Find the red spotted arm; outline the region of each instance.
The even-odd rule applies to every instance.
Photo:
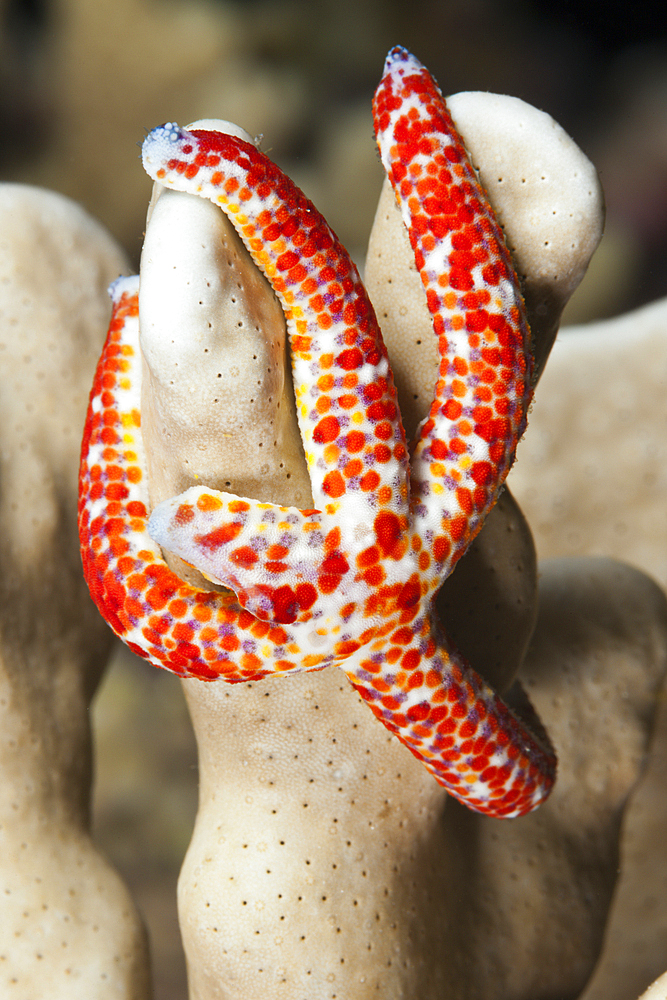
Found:
[[[502,233],[436,83],[426,69],[406,49],[396,48],[389,55],[373,106],[378,145],[407,228],[438,339],[441,360],[430,412],[420,428],[412,459],[412,523],[419,536],[433,536],[433,583],[448,573],[480,529],[504,482],[526,422],[532,366],[529,333],[520,288]]]
[[[141,432],[141,365],[138,324],[138,278],[120,279],[112,288],[114,302],[111,323],[93,385],[83,439],[79,478],[79,533],[84,572],[93,599],[115,632],[139,655],[179,675],[239,682],[263,677],[270,673],[309,669],[334,661],[332,651],[310,652],[302,650],[290,629],[260,621],[241,607],[233,593],[208,592],[188,585],[169,569],[158,546],[147,532],[149,506],[146,463]]]
[[[374,713],[453,795],[475,810],[502,817],[521,815],[540,804],[553,786],[556,762],[551,746],[535,738],[463,659],[441,630],[433,609],[434,592],[471,541],[500,491],[525,422],[531,370],[529,340],[518,283],[499,229],[437,87],[425,69],[403,49],[390,52],[374,106],[379,146],[406,222],[439,343],[441,359],[431,410],[419,433],[410,468],[391,372],[375,315],[352,262],[314,206],[264,155],[238,137],[165,125],[148,135],[143,152],[145,168],[159,183],[214,201],[229,217],[283,304],[290,338],[299,424],[318,510],[299,511],[198,487],[158,506],[149,517],[141,425],[136,278],[115,284],[112,322],[92,393],[81,460],[79,525],[84,568],[93,597],[112,627],[137,653],[184,676],[236,681],[339,663]],[[180,555],[214,581],[233,587],[239,596],[190,587],[169,570],[159,545]]]

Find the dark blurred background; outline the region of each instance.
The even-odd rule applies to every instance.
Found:
[[[0,172],[3,178],[41,184],[73,196],[109,227],[138,264],[149,184],[138,162],[138,146],[147,130],[168,119],[184,123],[202,117],[225,117],[264,137],[263,148],[304,187],[357,258],[362,260],[381,176],[372,138],[370,102],[387,50],[397,42],[409,48],[433,71],[445,94],[465,90],[486,90],[514,95],[550,113],[594,161],[602,176],[608,207],[607,235],[588,288],[571,314],[576,320],[617,313],[667,293],[667,39],[664,1],[625,3],[615,0],[317,0],[0,0]]]
[[[222,116],[263,137],[263,147],[307,192],[361,263],[383,175],[373,145],[370,103],[387,52],[395,43],[408,47],[434,73],[444,93],[479,89],[514,95],[552,114],[598,167],[607,196],[607,229],[599,252],[567,315],[571,323],[613,315],[667,294],[667,37],[664,0],[631,4],[613,0],[263,0],[0,0],[0,177],[53,188],[79,201],[114,233],[137,268],[151,183],[142,172],[138,147],[145,133],[162,121]],[[115,657],[94,707],[97,747],[95,831],[99,843],[128,881],[149,925],[153,947],[156,1000],[186,1000],[186,982],[175,911],[175,881],[192,827],[197,795],[196,752],[178,682],[124,653]]]

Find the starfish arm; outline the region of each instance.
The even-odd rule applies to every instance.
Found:
[[[156,506],[148,520],[148,531],[153,541],[200,571],[208,580],[234,589],[241,605],[260,619],[287,624],[312,622],[319,635],[335,636],[340,630],[341,618],[346,620],[346,633],[364,632],[370,637],[374,626],[382,626],[389,601],[377,600],[378,594],[394,593],[416,565],[416,552],[408,550],[406,538],[395,537],[393,520],[384,525],[380,516],[374,530],[360,522],[354,526],[356,545],[354,557],[341,551],[341,533],[338,520],[319,511],[284,507],[201,487],[194,487]]]
[[[209,199],[226,213],[260,269],[268,278],[284,309],[290,341],[298,419],[310,475],[315,506],[339,521],[343,551],[350,554],[356,549],[355,524],[368,524],[379,533],[389,514],[403,530],[407,524],[408,496],[408,458],[391,370],[374,311],[354,264],[320,214],[297,187],[267,157],[244,139],[218,132],[195,130],[189,132],[171,123],[152,131],[143,144],[143,163],[149,175],[163,185]]]
[[[242,606],[260,619],[290,624],[296,621],[304,623],[318,616],[320,596],[340,582],[333,577],[340,577],[349,571],[349,566],[336,544],[336,533],[326,532],[319,511],[306,511],[265,503],[199,487],[193,487],[178,496],[159,504],[152,512],[148,524],[148,533],[162,548],[174,553],[193,566],[214,583],[231,587],[236,593]]]
[[[148,510],[147,469],[141,434],[140,397],[140,363],[138,316],[138,277],[116,281],[113,290],[113,311],[109,331],[93,384],[83,439],[79,479],[79,533],[84,573],[94,601],[117,635],[136,653],[177,674],[209,680],[219,678],[235,683],[260,678],[270,673],[319,668],[334,660],[332,654],[303,649],[289,627],[266,624],[241,608],[234,594],[203,591],[187,584],[169,569],[158,546],[147,532]]]
[[[344,668],[349,678],[379,720],[401,740],[449,793],[472,809],[497,818],[512,818],[534,810],[549,795],[555,779],[556,757],[549,743],[538,740],[463,658],[439,628],[432,615],[423,615],[406,605],[391,625],[391,632],[375,640],[346,661]]]
[[[530,394],[531,359],[528,330],[520,287],[501,231],[440,92],[427,70],[405,48],[391,50],[374,101],[375,127],[382,160],[392,184],[410,239],[439,341],[441,360],[430,413],[420,428],[412,458],[412,513],[414,530],[429,541],[434,585],[448,574],[478,532],[509,471],[518,440],[523,431]]]

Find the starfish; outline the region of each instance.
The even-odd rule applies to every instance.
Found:
[[[319,213],[296,186],[259,150],[236,136],[167,124],[152,131],[142,146],[145,170],[162,185],[209,199],[227,214],[283,306],[289,335],[298,420],[311,479],[315,510],[297,510],[197,486],[157,506],[149,518],[146,463],[141,434],[138,278],[121,279],[112,286],[113,314],[91,395],[82,448],[79,519],[84,570],[94,601],[115,632],[139,655],[182,676],[238,682],[339,664],[372,711],[455,797],[473,809],[497,817],[515,817],[538,807],[553,786],[556,760],[551,747],[534,736],[467,663],[444,634],[434,610],[434,595],[480,529],[500,491],[524,427],[531,394],[530,338],[519,285],[502,235],[439,90],[427,70],[404,49],[391,50],[373,104],[381,158],[395,190],[425,289],[441,357],[431,409],[408,453],[390,366],[374,311],[353,262]],[[187,584],[169,569],[161,550],[172,551],[227,591],[208,591]]]

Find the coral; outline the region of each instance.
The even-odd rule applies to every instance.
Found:
[[[562,561],[543,565],[537,615],[534,553],[526,521],[507,490],[439,596],[439,610],[457,644],[499,690],[507,690],[518,669],[560,752],[560,779],[553,798],[535,815],[501,826],[460,809],[374,720],[336,671],[257,681],[234,688],[184,681],[202,755],[200,813],[178,890],[193,996],[387,995],[533,997],[547,991],[577,997],[596,962],[615,879],[620,822],[643,763],[659,679],[665,663],[665,599],[645,576],[607,560]],[[76,207],[45,193],[10,187],[3,190],[6,267],[2,307],[7,356],[3,394],[3,515],[2,769],[9,791],[0,831],[4,851],[0,967],[9,989],[58,996],[144,996],[149,990],[144,938],[127,892],[90,842],[87,800],[90,778],[87,708],[104,663],[109,641],[82,589],[74,552],[71,492],[86,380],[104,311],[103,287],[123,266],[121,255]],[[237,371],[225,370],[225,406],[211,422],[203,392],[176,384],[169,396],[171,358],[153,387],[149,368],[143,383],[157,410],[144,421],[149,450],[151,506],[191,485],[193,456],[223,490],[307,507],[309,487],[285,364],[285,332],[280,311],[232,230],[201,202],[211,234],[200,260],[188,271],[195,241],[184,247],[176,270],[194,283],[212,266],[221,281],[211,310],[223,314]],[[534,168],[549,132],[568,146],[546,117],[544,133],[526,105],[487,95],[458,95],[450,103],[510,241],[543,362],[565,297],[554,278],[575,284],[600,231],[599,191],[592,171],[568,183],[567,155],[552,172]],[[567,448],[551,452],[559,479],[546,481],[546,452],[536,466],[541,504],[565,482],[570,455],[577,474],[574,497],[590,486],[591,431],[603,415],[601,441],[624,433],[645,401],[654,445],[632,437],[599,467],[618,469],[618,452],[640,458],[630,480],[655,488],[659,475],[658,388],[626,404],[614,389],[599,403],[609,377],[602,366],[606,335],[634,386],[659,376],[656,364],[640,365],[661,349],[662,304],[599,330],[599,336],[567,346],[551,390],[548,367],[514,477],[530,462],[530,446],[550,433],[540,414],[542,391],[556,420],[575,417],[582,400],[599,400],[567,434]],[[392,195],[383,194],[366,273],[386,339],[408,316],[409,349],[390,348],[406,424],[413,432],[437,367],[420,349],[434,345],[422,292]],[[575,529],[578,537],[608,552],[609,538],[592,532],[604,521],[623,526],[625,514],[609,515],[617,477],[601,490],[595,518]],[[584,996],[623,996],[618,940],[610,936],[611,961],[603,962]],[[192,199],[167,191],[154,208],[177,224],[181,240],[192,234]],[[655,560],[659,545],[628,549],[639,535],[634,526],[617,537],[620,553]],[[551,239],[552,192],[562,182],[563,241]],[[547,240],[558,266],[546,274],[533,264]],[[512,126],[540,140],[507,146]],[[192,367],[217,379],[219,357],[207,368],[192,354]],[[475,154],[475,116],[488,146]],[[163,331],[170,312],[168,300],[155,323]],[[203,580],[169,558],[196,587]],[[571,543],[559,523],[549,534]],[[530,221],[543,193],[543,217]],[[514,200],[503,206],[503,188],[515,191]],[[635,935],[645,913],[632,911]],[[56,365],[41,365],[45,345]],[[527,226],[516,236],[511,227],[523,217]],[[581,502],[568,509],[576,525]],[[644,510],[639,489],[631,508]],[[633,346],[625,330],[642,332]],[[567,205],[579,196],[583,214]],[[279,412],[263,404],[272,394]],[[647,995],[664,995],[658,982]]]
[[[657,980],[644,992],[640,998],[640,1000],[664,1000],[667,995],[667,973],[666,973]]]
[[[69,199],[38,189],[8,184],[0,186],[0,305],[3,382],[0,404],[2,444],[0,557],[2,568],[0,675],[0,991],[3,996],[136,1000],[150,996],[147,944],[141,923],[125,885],[92,843],[90,831],[89,799],[92,773],[89,706],[108,657],[110,640],[82,583],[73,513],[80,432],[94,359],[107,314],[106,285],[127,263],[106,232]]]
[[[617,871],[620,822],[628,795],[641,772],[658,684],[666,666],[667,620],[664,595],[642,574],[609,561],[565,562],[544,566],[539,615],[536,611],[535,566],[529,531],[516,504],[506,492],[443,591],[439,604],[449,630],[475,663],[487,663],[497,685],[509,688],[517,667],[561,754],[561,776],[551,800],[532,816],[500,826],[460,809],[367,713],[354,692],[331,670],[228,687],[183,681],[200,748],[200,810],[179,885],[179,903],[192,997],[269,996],[443,996],[531,997],[545,988],[562,997],[579,995],[597,960]],[[533,248],[551,243],[546,258],[529,248],[520,266],[538,358],[545,360],[567,295],[581,276],[601,230],[601,193],[591,166],[551,121],[510,100],[507,117],[517,124],[512,156],[490,195],[510,235],[514,214],[531,230],[530,199],[543,208]],[[253,387],[254,427],[246,388],[227,379],[216,425],[235,427],[235,440],[217,442],[212,463],[226,490],[253,477],[268,455],[262,493],[271,485],[270,501],[292,504],[303,489],[303,475],[294,489],[277,459],[279,436],[297,437],[296,426],[275,419],[290,391],[274,368]],[[172,391],[188,405],[172,415],[158,403],[174,369],[167,348],[161,373],[145,381],[141,415],[159,485],[152,495],[157,501],[178,491],[206,466],[210,435],[206,427],[209,402],[199,397],[194,380]],[[215,261],[213,302],[229,288],[237,300],[226,316],[239,316],[232,364],[253,370],[246,354],[281,359],[285,335],[274,325],[268,349],[254,320],[252,264],[228,226],[225,252],[218,253],[211,242],[226,226],[206,208],[200,216],[208,232],[197,265],[190,272],[186,252],[175,262],[176,277],[201,283],[202,261]],[[368,271],[377,265],[375,302],[388,341],[409,299],[382,302],[381,286],[416,278],[406,237],[400,233],[372,240]],[[435,368],[413,348],[395,366],[415,425],[421,417],[418,400],[427,400]],[[467,141],[466,100],[486,133],[498,115],[499,98],[464,95],[458,124]],[[177,360],[206,383],[220,362],[206,358],[206,331],[198,347]],[[165,192],[156,205],[186,227],[191,217],[183,195]],[[556,171],[526,171],[553,137],[562,155]],[[472,158],[491,177],[503,153],[501,135]],[[149,269],[163,249],[149,234],[145,264]],[[385,202],[376,225],[391,225],[399,213]],[[516,211],[516,192],[531,181],[525,214]],[[555,211],[564,222],[557,239],[548,240]],[[225,472],[225,449],[234,451],[234,472]],[[246,401],[242,421],[235,412],[237,393]],[[568,198],[577,196],[584,210],[568,211]],[[209,305],[201,312],[191,311],[209,323]],[[518,230],[515,258],[525,242]],[[420,341],[416,311],[413,334]]]
[[[609,321],[568,328],[558,338],[531,415],[531,429],[509,482],[527,512],[541,557],[607,554],[628,560],[653,575],[663,586],[667,586],[667,524],[664,515],[664,500],[667,489],[667,419],[664,402],[667,385],[667,298]]]
[[[609,562],[555,565],[545,569],[535,638],[521,676],[551,730],[562,761],[553,798],[531,816],[502,825],[457,808],[383,730],[364,717],[364,708],[333,671],[295,677],[288,682],[267,680],[238,689],[184,681],[200,748],[200,812],[179,882],[179,908],[192,997],[240,996],[261,992],[267,996],[398,996],[532,997],[547,984],[557,996],[578,997],[597,960],[617,871],[619,827],[627,796],[641,769],[657,686],[665,665],[665,600],[656,587],[638,573]],[[484,597],[484,581],[477,579],[477,601]]]

